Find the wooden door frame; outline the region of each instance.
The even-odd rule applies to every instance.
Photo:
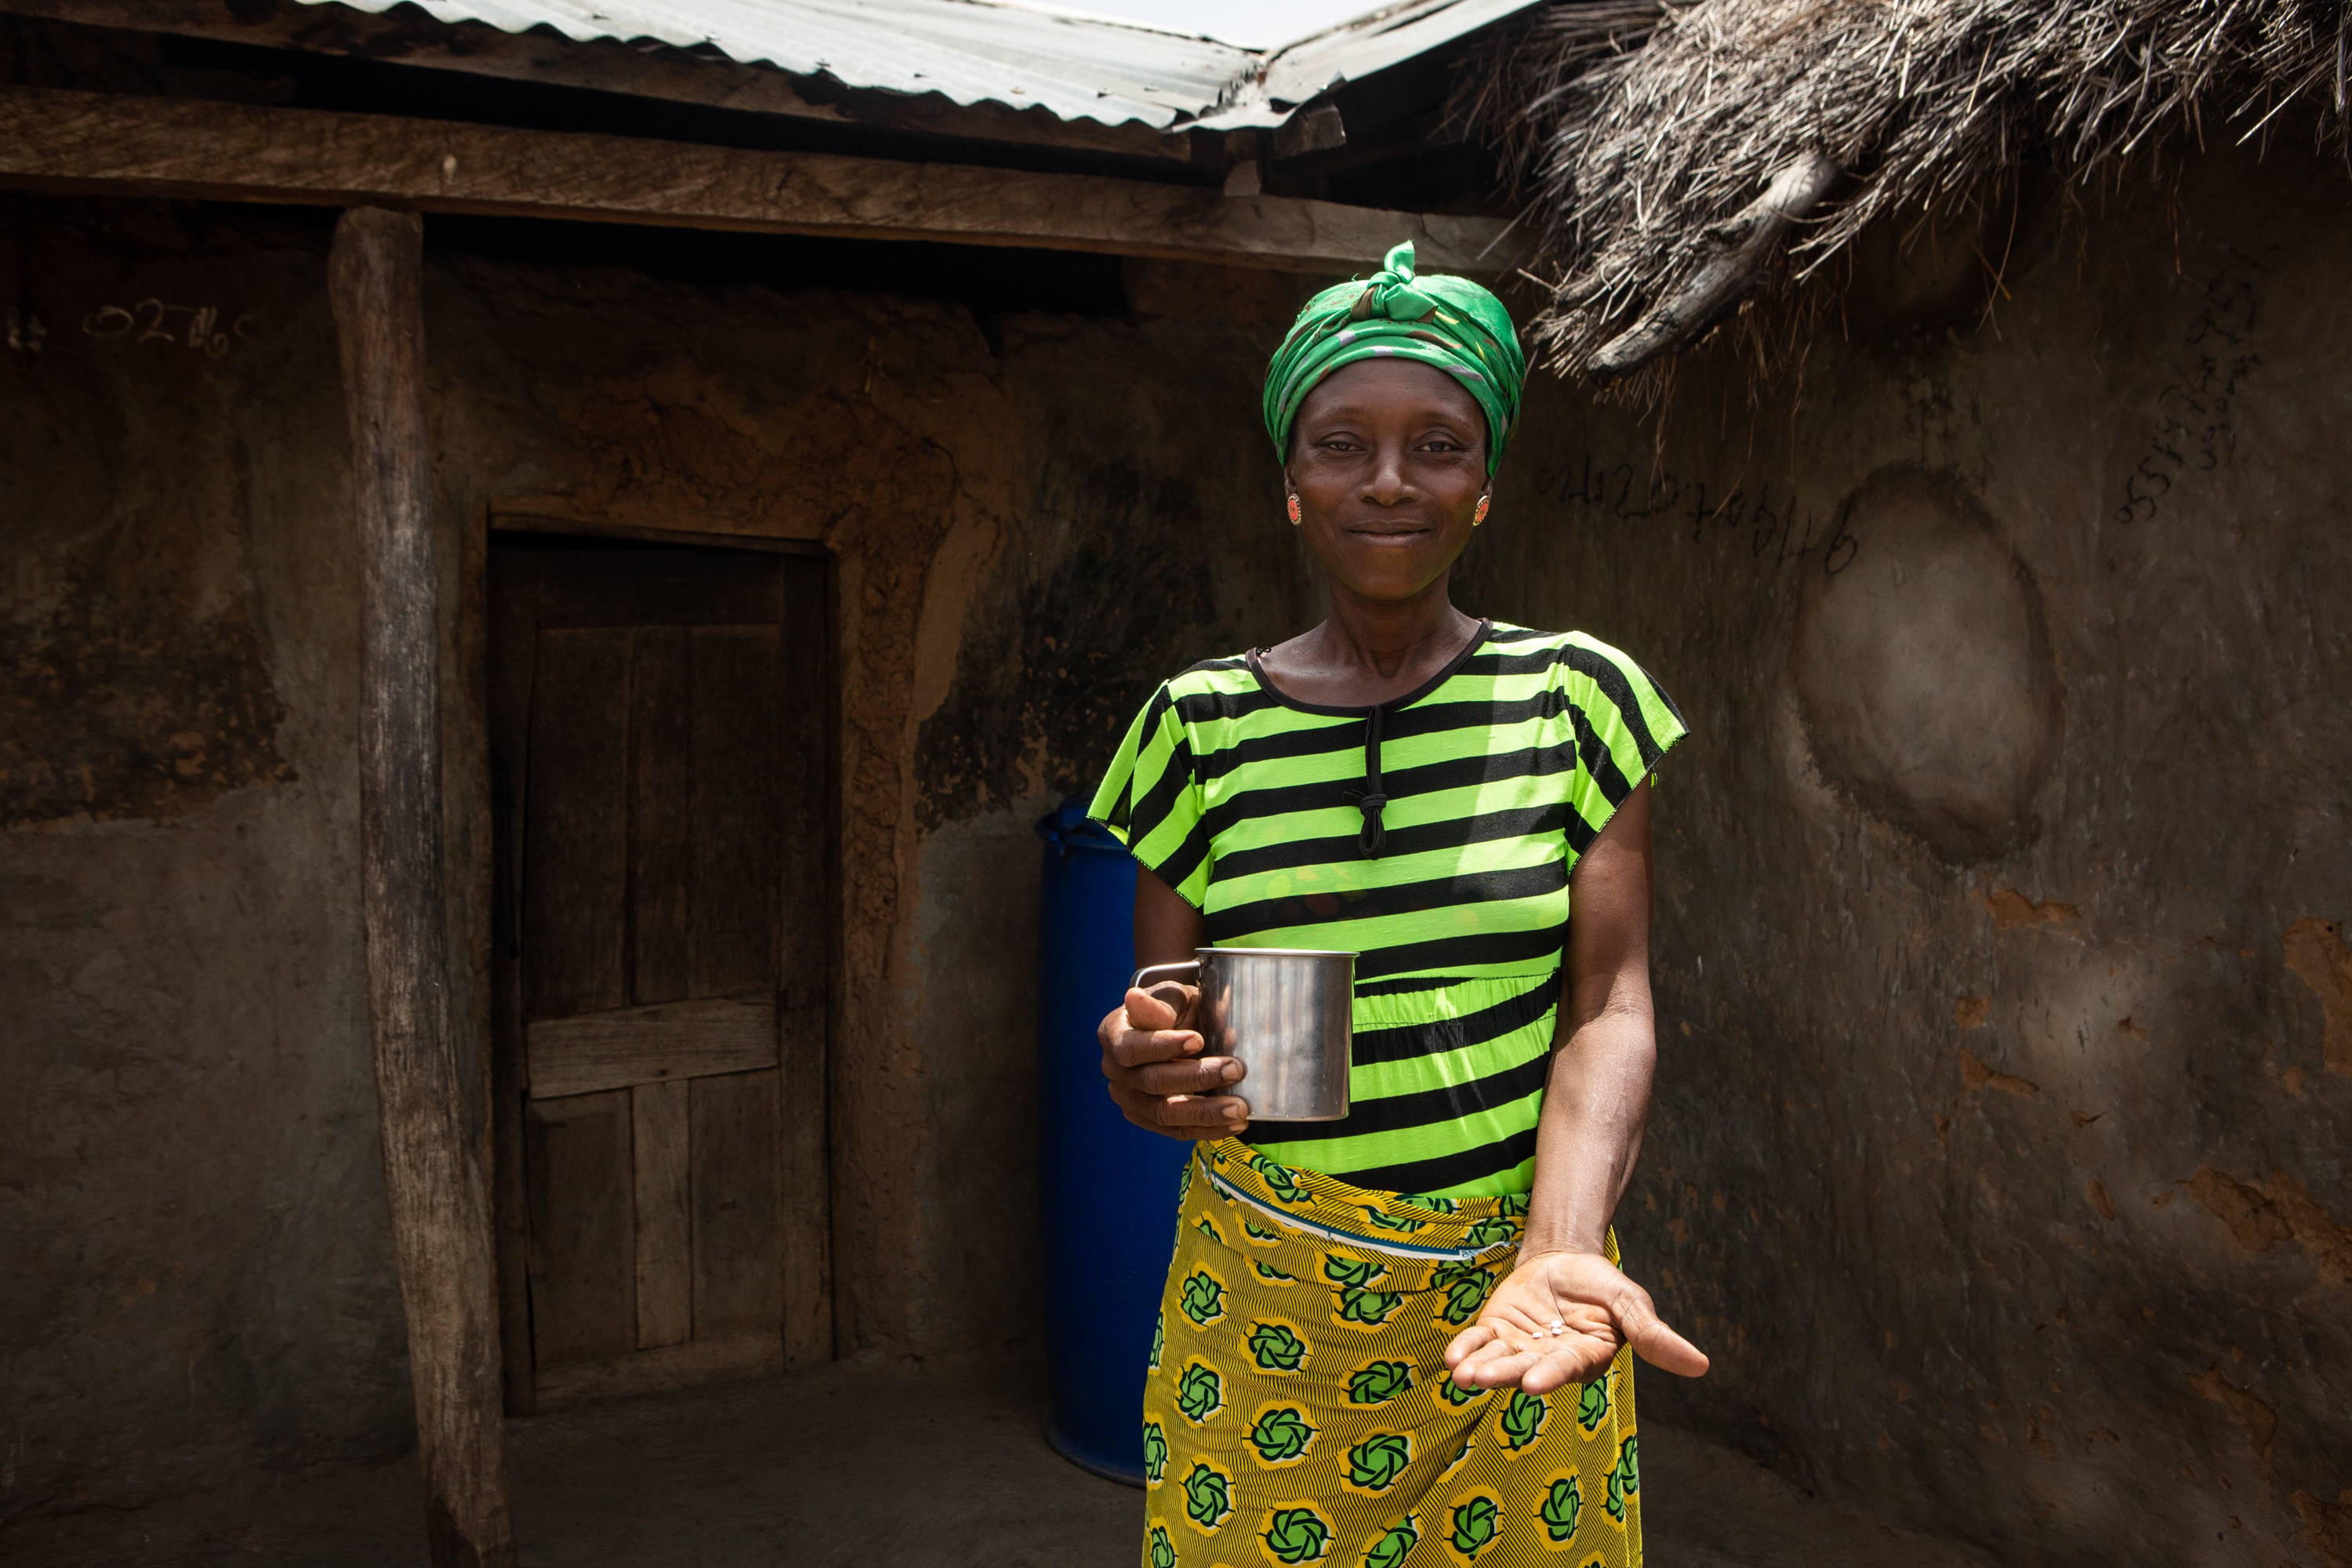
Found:
[[[510,933],[502,923],[501,885],[513,872],[501,855],[519,853],[519,836],[503,832],[493,742],[505,716],[497,710],[489,574],[492,546],[498,534],[534,534],[791,554],[814,560],[823,566],[819,729],[822,739],[817,797],[825,825],[819,867],[824,994],[814,1019],[801,1005],[785,1008],[816,1027],[801,1031],[797,1054],[788,1019],[780,1016],[781,1088],[796,1084],[819,1102],[797,1125],[816,1130],[816,1148],[795,1147],[790,1117],[780,1129],[782,1215],[793,1262],[814,1276],[812,1310],[795,1321],[789,1275],[782,1334],[784,1369],[790,1371],[832,1359],[838,1319],[831,1246],[829,1058],[839,1019],[844,978],[841,929],[837,563],[833,552],[814,541],[610,524],[493,500],[478,507],[467,530],[460,561],[455,638],[468,716],[452,748],[451,785],[462,792],[467,844],[451,846],[453,897],[467,900],[460,927],[470,933],[480,1088],[488,1109],[482,1132],[491,1175],[497,1302],[503,1353],[501,1374],[507,1415],[530,1415],[537,1404],[529,1300],[530,1229],[522,1166],[521,994]]]

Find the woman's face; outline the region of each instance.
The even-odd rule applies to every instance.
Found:
[[[1479,405],[1452,375],[1413,360],[1358,361],[1335,372],[1308,391],[1294,424],[1286,476],[1300,502],[1302,532],[1337,586],[1369,600],[1392,602],[1413,598],[1441,578],[1465,547],[1486,481],[1486,424]]]

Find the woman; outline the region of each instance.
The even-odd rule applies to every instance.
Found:
[[[1350,1115],[1336,1123],[1250,1123],[1242,1064],[1204,1053],[1187,986],[1131,992],[1100,1026],[1109,1090],[1132,1121],[1195,1142],[1146,1396],[1147,1568],[1255,1563],[1637,1565],[1642,1554],[1631,1355],[1688,1376],[1707,1365],[1619,1269],[1609,1221],[1638,1154],[1655,1052],[1647,971],[1651,771],[1685,726],[1640,667],[1596,640],[1473,619],[1450,603],[1450,570],[1489,509],[1493,471],[1514,426],[1526,368],[1507,311],[1485,288],[1457,277],[1417,277],[1408,244],[1371,279],[1322,291],[1303,310],[1269,368],[1264,415],[1285,469],[1286,511],[1328,576],[1329,617],[1281,646],[1196,665],[1156,691],[1135,721],[1091,808],[1140,863],[1134,926],[1139,963],[1177,962],[1211,944],[1358,952]]]

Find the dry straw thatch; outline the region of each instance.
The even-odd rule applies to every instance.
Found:
[[[1546,11],[1498,49],[1477,110],[1531,195],[1532,276],[1549,296],[1531,331],[1538,352],[1558,368],[1616,375],[1696,340],[1764,279],[1801,282],[1883,216],[1948,210],[1969,200],[1989,175],[2037,157],[2078,182],[2117,169],[2176,133],[2237,139],[2269,133],[2295,105],[2315,110],[2320,136],[2342,142],[2352,44],[2350,0],[1571,0]]]

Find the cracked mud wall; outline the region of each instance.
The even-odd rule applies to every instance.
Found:
[[[2285,156],[2193,161],[2171,202],[2140,192],[2070,227],[2052,204],[2025,203],[1997,310],[1966,231],[1864,260],[1841,326],[1750,409],[1742,374],[1712,354],[1685,364],[1664,429],[1551,384],[1538,393],[1539,437],[1518,442],[1461,600],[1535,625],[1579,625],[1633,651],[1676,696],[1695,733],[1664,766],[1658,825],[1660,1083],[1645,1159],[1621,1223],[1631,1267],[1717,1365],[1699,1384],[1645,1373],[1644,1408],[1727,1434],[1808,1487],[1871,1500],[2018,1563],[2352,1563],[2352,1179],[2342,1132],[2352,1111],[2352,333],[2337,307],[2351,226],[2343,168]]]
[[[394,1455],[411,1441],[403,1333],[383,1208],[356,898],[355,721],[359,576],[349,541],[343,419],[319,220],[218,209],[26,201],[0,224],[0,285],[47,330],[41,348],[0,355],[0,413],[21,436],[0,448],[0,646],[12,674],[0,759],[0,1224],[13,1246],[1,1293],[0,1516],[142,1500],[289,1464]],[[453,945],[475,956],[459,1014],[483,1019],[488,812],[481,737],[480,530],[492,518],[809,542],[831,554],[835,578],[843,886],[831,1091],[839,1343],[911,1351],[993,1342],[1032,1331],[1034,816],[1095,766],[1088,741],[1167,668],[1290,624],[1297,563],[1231,451],[1247,445],[1267,317],[1225,308],[1155,318],[980,316],[965,304],[806,289],[691,286],[614,268],[522,265],[441,251],[428,225],[428,376],[444,541]],[[1106,590],[1207,536],[1232,547],[1208,584],[1168,578],[1165,599]]]

